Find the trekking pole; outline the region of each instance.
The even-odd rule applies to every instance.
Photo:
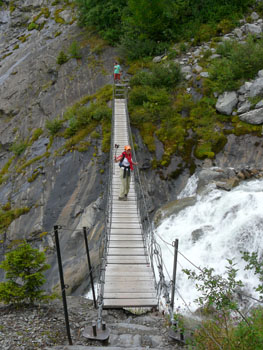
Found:
[[[115,163],[117,151],[119,147],[119,144],[115,144],[115,149],[114,162]],[[114,169],[114,175],[115,173],[115,165],[113,169]]]

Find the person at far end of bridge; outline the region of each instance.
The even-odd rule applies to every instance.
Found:
[[[121,155],[117,157],[115,155],[115,162],[119,162],[120,168],[120,173],[121,185],[119,197],[119,200],[122,200],[127,201],[127,197],[129,192],[130,186],[131,172],[133,169],[133,165],[138,165],[138,163],[133,162],[132,157],[131,148],[132,147],[128,145],[124,147],[124,151]]]
[[[114,65],[114,83],[119,83],[120,81],[121,71],[121,67],[117,61],[116,61]]]

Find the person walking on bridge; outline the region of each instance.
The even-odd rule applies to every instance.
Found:
[[[127,201],[127,197],[129,192],[130,186],[131,172],[133,169],[133,165],[138,165],[138,163],[133,162],[132,158],[131,147],[129,144],[124,147],[124,151],[120,156],[116,157],[115,155],[115,162],[119,162],[120,168],[120,173],[121,185],[119,197],[119,200],[122,200]]]
[[[116,61],[114,65],[114,83],[119,83],[120,81],[121,71],[121,67],[117,61]]]

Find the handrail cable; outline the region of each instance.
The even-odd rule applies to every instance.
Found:
[[[171,318],[172,318],[173,310],[171,310],[170,303],[168,287],[168,283],[165,281],[165,277],[163,271],[163,261],[160,246],[157,242],[154,236],[154,232],[152,224],[150,220],[145,197],[142,187],[141,179],[140,174],[138,167],[135,167],[134,174],[136,180],[135,183],[135,187],[137,195],[137,199],[138,209],[140,215],[143,235],[145,244],[145,249],[147,249],[150,262],[154,276],[158,299],[159,300],[161,292],[163,291],[163,295],[165,299],[168,306],[168,311]],[[127,123],[130,143],[132,149],[133,155],[133,160],[137,162],[136,156],[131,129],[127,104],[127,97],[125,103]],[[155,273],[154,264],[154,260],[156,260],[156,266],[158,270],[159,274],[159,283],[157,280]]]
[[[105,219],[104,235],[101,235],[101,239],[100,243],[102,247],[103,245],[102,253],[100,256],[100,262],[101,260],[98,288],[98,326],[100,327],[102,321],[103,301],[104,290],[105,278],[106,260],[109,242],[109,237],[111,229],[112,219],[112,181],[114,165],[113,166],[114,159],[113,155],[114,145],[114,140],[115,108],[115,85],[113,89],[112,102],[112,110],[111,133],[111,146],[109,154],[110,159],[109,160],[109,165],[110,163],[109,169],[107,189],[107,194],[106,203],[107,201]]]

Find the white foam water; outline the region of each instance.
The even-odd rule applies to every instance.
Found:
[[[200,195],[196,195],[197,177],[193,176],[178,198],[183,198],[189,196],[196,196],[196,204],[183,209],[178,214],[165,219],[157,229],[157,240],[162,249],[163,260],[168,272],[167,280],[171,279],[173,267],[173,247],[166,244],[163,240],[169,243],[173,242],[176,238],[179,239],[179,248],[176,285],[181,297],[176,292],[175,299],[175,309],[179,307],[185,310],[189,307],[193,312],[197,306],[194,302],[198,295],[193,282],[187,279],[187,275],[182,272],[184,268],[199,271],[193,266],[213,268],[216,274],[224,275],[228,264],[226,259],[234,259],[237,269],[239,269],[237,278],[241,280],[245,285],[246,294],[251,293],[255,298],[259,298],[253,288],[258,285],[258,280],[252,271],[244,270],[245,263],[241,257],[240,251],[257,252],[262,256],[263,252],[263,215],[262,211],[263,195],[263,180],[255,180],[244,182],[229,192],[217,189],[213,185]],[[188,305],[186,309],[185,303]]]

